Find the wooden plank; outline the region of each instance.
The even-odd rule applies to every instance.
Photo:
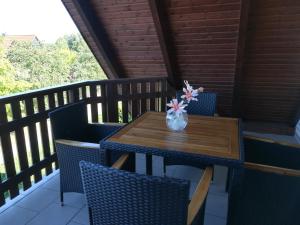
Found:
[[[57,94],[58,98],[58,104],[59,106],[63,106],[64,104],[64,100],[63,91],[59,91]]]
[[[98,109],[97,104],[98,103],[95,102],[91,103],[91,108],[92,118],[92,122],[99,122],[98,119]],[[90,88],[90,96],[93,97],[97,97],[97,86],[95,85],[91,85]]]
[[[56,108],[55,101],[54,93],[50,94],[48,96],[49,105],[49,109],[54,109]],[[56,152],[55,146],[53,138],[50,138],[49,142],[53,147],[53,151]],[[58,169],[58,163],[56,160],[55,165],[55,169]],[[47,126],[48,128],[48,124],[47,122]]]
[[[174,132],[169,130],[166,125],[165,119],[165,113],[159,112],[147,112],[125,127],[107,140],[110,141],[125,144],[129,144],[148,147],[157,149],[178,151],[191,154],[197,154],[211,156],[218,158],[225,158],[233,160],[240,160],[240,151],[239,134],[240,136],[239,120],[234,118],[197,116],[195,115],[189,115],[189,123],[183,132]]]
[[[55,101],[55,97],[54,93],[52,93],[48,95],[48,99],[49,109],[54,109],[56,106]]]
[[[138,99],[134,99],[130,102],[132,102],[132,119],[134,119],[138,116],[139,108],[139,104]],[[131,90],[131,95],[134,96],[136,95],[138,90],[137,89],[137,84],[136,82],[132,82],[131,84],[130,82]]]
[[[107,100],[106,93],[106,86],[107,85],[103,84],[101,86],[101,96],[104,100],[102,102],[102,118],[103,122],[107,122],[108,120],[107,107],[107,103],[106,98]]]
[[[128,123],[129,119],[128,121],[128,112],[129,114],[128,107],[128,96],[130,91],[130,87],[129,83],[123,83],[122,86],[122,96],[126,98],[123,100],[122,101],[122,115],[123,121],[121,122],[125,123]]]
[[[79,101],[79,89],[77,88],[73,88],[67,91],[68,99],[68,103],[74,103],[78,101]]]
[[[100,145],[98,144],[86,142],[75,141],[73,140],[61,139],[57,139],[55,142],[57,143],[66,145],[71,146],[83,148],[96,149],[97,151],[100,147]]]
[[[50,151],[49,138],[47,123],[47,119],[44,119],[40,121],[40,127],[41,135],[42,145],[44,156],[44,158],[46,158],[50,157],[51,153]],[[40,112],[44,112],[45,110],[45,105],[44,96],[40,96],[37,100],[38,100],[38,111]],[[46,168],[46,175],[49,175],[51,172],[52,174],[52,166],[50,165],[49,164]]]
[[[117,161],[112,165],[112,168],[119,169],[121,169],[124,164],[125,164],[129,157],[129,154],[124,154],[122,155],[121,155]]]
[[[21,171],[22,171],[28,168],[28,160],[26,147],[25,140],[24,132],[23,127],[20,126],[20,127],[15,130],[15,135],[17,148],[19,161]],[[20,119],[22,117],[21,114],[20,102],[16,101],[18,102],[12,102],[11,107],[12,111],[13,119],[14,120]],[[30,177],[24,177],[23,186],[24,190],[27,190],[30,186],[31,188],[31,182]]]
[[[79,88],[77,87],[72,90],[73,94],[74,102],[78,102],[79,100]]]
[[[108,103],[107,101],[108,109],[108,121],[111,122],[118,122],[118,110],[117,93],[117,85],[115,84],[107,84],[107,95]]]
[[[87,85],[86,87],[85,85],[81,87],[82,99],[86,99],[87,97],[86,89]]]
[[[151,111],[155,111],[155,98],[150,98],[150,109]],[[150,84],[150,93],[152,93],[156,92],[155,85],[155,81],[151,81]]]
[[[142,82],[141,85],[141,95],[144,96],[144,97],[141,98],[141,114],[147,111],[147,105],[146,98],[145,93],[146,95],[146,82]]]
[[[171,37],[171,30],[169,29],[170,25],[169,19],[166,12],[165,11],[166,6],[164,5],[163,1],[157,0],[148,0],[153,19],[157,34],[163,57],[167,72],[169,82],[175,86],[175,87],[179,87],[179,80],[180,80],[178,64],[175,57],[176,57],[175,46],[173,43],[173,39]]]
[[[12,177],[16,176],[16,174],[15,163],[12,149],[12,145],[10,135],[10,133],[5,133],[7,134],[4,134],[0,137],[1,139],[2,150],[5,168],[8,179]],[[0,103],[0,123],[7,123],[8,120],[5,105],[6,104]],[[15,197],[19,194],[18,183],[14,183],[9,191],[10,193],[11,198]],[[3,196],[3,191],[0,191],[0,196]],[[1,186],[3,185],[2,183]]]
[[[33,122],[28,125],[29,138],[30,142],[30,150],[32,158],[32,163],[35,164],[39,162],[40,162],[40,158],[38,145],[37,136],[36,124],[37,123]],[[27,116],[30,116],[34,114],[34,110],[33,99],[31,98],[26,98],[25,101],[26,112]],[[41,171],[35,171],[34,176],[35,183],[36,183],[41,180],[42,176],[41,175]]]
[[[166,110],[166,100],[167,100],[165,95],[164,95],[167,91],[167,80],[162,80],[161,82],[160,80],[161,90],[161,101],[160,110],[161,112],[165,112]]]
[[[75,98],[73,97],[75,97],[72,88],[71,90],[67,90],[67,102],[70,103],[74,103],[75,102]]]
[[[207,167],[204,171],[204,172],[197,186],[188,208],[188,215],[187,224],[190,225],[192,224],[200,209],[202,207],[205,200],[206,199],[213,175],[213,168],[211,167]]]

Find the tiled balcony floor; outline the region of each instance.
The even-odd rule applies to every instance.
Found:
[[[0,209],[0,225],[84,225],[88,225],[88,214],[84,196],[82,194],[72,193],[65,193],[65,206],[61,207],[59,200],[59,173],[57,170],[53,175],[41,182],[22,194],[14,200],[10,202]],[[227,193],[224,191],[225,187],[225,180],[227,172],[225,168],[216,166],[215,171],[215,175],[214,180],[210,188],[206,206],[205,225],[226,225],[227,203]],[[167,175],[173,177],[177,177],[191,180],[191,194],[201,176],[200,170],[194,168],[182,166],[172,166],[167,168]],[[154,175],[162,175],[162,167],[161,158],[155,156],[153,161],[154,167]],[[142,155],[137,155],[137,172],[144,173],[144,159]]]

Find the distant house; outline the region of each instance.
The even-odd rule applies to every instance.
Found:
[[[40,42],[36,35],[5,35],[4,38],[4,44],[5,48],[7,48],[11,46],[15,41],[19,41],[30,42],[33,44],[40,44]]]

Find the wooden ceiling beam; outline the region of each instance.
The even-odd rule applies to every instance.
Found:
[[[153,19],[156,30],[158,37],[159,43],[162,53],[164,62],[166,67],[168,78],[169,83],[176,88],[179,88],[181,82],[180,81],[179,70],[176,58],[175,44],[174,46],[173,41],[171,34],[170,25],[168,17],[166,11],[165,11],[167,7],[164,5],[164,1],[160,0],[148,0]]]
[[[74,22],[77,26],[86,42],[90,48],[94,55],[97,60],[106,74],[110,79],[124,78],[125,73],[118,59],[114,49],[108,37],[103,25],[99,19],[96,15],[88,1],[82,0],[62,0],[65,7],[71,16]],[[92,38],[95,44],[98,51],[95,53],[95,47],[92,47],[86,36],[86,30],[88,31],[88,35]],[[79,16],[84,25],[84,27],[78,24],[78,18]],[[85,32],[82,30],[85,29]]]

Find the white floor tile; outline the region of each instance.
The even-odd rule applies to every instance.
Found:
[[[15,206],[13,206],[0,214],[0,225],[24,225],[29,221],[35,217],[38,213],[33,211]]]
[[[52,203],[44,210],[37,216],[34,219],[27,224],[30,225],[65,225],[71,221],[71,220],[79,210],[72,207],[67,206],[63,206],[63,207],[56,203]]]

